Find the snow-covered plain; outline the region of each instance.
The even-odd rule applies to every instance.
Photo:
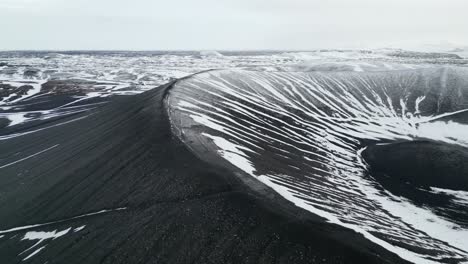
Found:
[[[433,55],[417,52],[410,52],[397,49],[380,49],[376,50],[320,50],[304,52],[265,51],[251,52],[218,51],[184,52],[66,52],[0,52],[0,118],[8,119],[8,127],[39,119],[43,120],[76,113],[94,107],[91,99],[99,100],[114,95],[134,95],[148,90],[173,80],[202,71],[213,69],[243,69],[261,71],[286,71],[290,72],[331,71],[380,71],[414,69],[428,67],[435,64],[446,64],[467,65],[468,59],[456,53],[439,53]],[[54,107],[24,111],[24,104],[42,97],[47,97],[55,94],[67,95],[74,98]]]

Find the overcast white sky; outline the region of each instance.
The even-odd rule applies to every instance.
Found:
[[[380,47],[390,44],[398,45],[436,43],[455,43],[464,45],[468,44],[468,0],[203,0],[0,0],[0,50],[25,49],[129,49],[137,50],[180,49],[278,49],[303,50],[319,48],[357,48]]]

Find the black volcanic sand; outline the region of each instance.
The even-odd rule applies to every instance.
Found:
[[[400,263],[405,262],[394,254],[367,241],[363,236],[345,228],[323,222],[320,218],[299,209],[283,199],[269,199],[267,193],[257,193],[248,188],[229,171],[206,164],[196,157],[172,134],[163,103],[165,93],[169,86],[164,86],[140,95],[120,98],[98,109],[56,121],[35,125],[34,129],[58,125],[35,133],[0,141],[0,167],[52,147],[56,147],[30,158],[0,169],[0,229],[57,221],[61,222],[27,230],[6,233],[0,240],[0,263],[18,263],[35,249],[46,245],[45,249],[24,263],[239,263]],[[21,240],[27,231],[60,231],[70,227],[75,228],[86,225],[82,231],[69,233],[57,239],[44,241],[34,249],[20,256],[17,255],[38,241]],[[69,219],[83,214],[119,208],[126,209],[73,219]],[[62,125],[57,124],[88,115],[83,119]]]
[[[461,146],[438,142],[428,141],[414,141],[383,145],[369,145],[363,153],[363,157],[369,165],[369,173],[379,181],[383,188],[398,196],[404,196],[420,206],[432,207],[433,211],[440,215],[451,219],[468,228],[468,210],[465,206],[458,204],[452,202],[453,196],[438,193],[430,192],[431,187],[442,189],[468,191],[468,149]]]
[[[393,181],[402,184],[409,184],[423,188],[434,187],[455,190],[463,190],[468,191],[468,149],[461,146],[437,142],[427,141],[412,141],[386,145],[379,145],[369,146],[363,153],[363,157],[375,173],[386,175]]]

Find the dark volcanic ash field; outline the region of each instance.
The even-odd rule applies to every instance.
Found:
[[[463,53],[429,53],[387,49],[354,51],[326,50],[310,52],[37,52],[1,52],[0,60],[0,263],[408,263],[468,263],[468,70]]]

